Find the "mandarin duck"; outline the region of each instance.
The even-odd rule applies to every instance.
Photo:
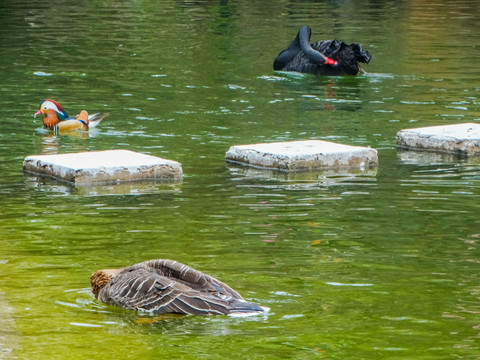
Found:
[[[50,99],[46,99],[41,102],[39,110],[34,114],[34,118],[37,115],[44,114],[43,123],[44,127],[54,130],[56,132],[74,130],[87,130],[96,126],[110,113],[88,115],[87,111],[83,110],[74,118],[69,117],[66,112],[57,101]]]
[[[311,30],[310,26],[302,26],[296,36],[295,40],[285,49],[280,52],[274,61],[273,68],[278,71],[293,71],[318,75],[329,75],[333,76],[348,75],[354,75],[365,72],[358,62],[369,63],[372,58],[368,51],[363,50],[360,44],[354,43],[347,45],[346,43],[335,40],[320,41],[310,44]]]
[[[144,262],[119,269],[99,270],[91,276],[91,290],[95,297],[106,304],[128,309],[151,312],[157,314],[173,313],[190,315],[229,314],[239,315],[244,314],[259,314],[265,312],[266,308],[247,302],[243,298],[239,293],[220,281],[210,276],[181,263],[172,260],[158,259]]]

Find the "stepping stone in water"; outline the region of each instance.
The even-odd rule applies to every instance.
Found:
[[[45,175],[80,185],[100,183],[116,183],[128,181],[147,180],[152,179],[170,181],[178,181],[182,179],[183,175],[181,164],[178,162],[127,150],[109,150],[105,151],[98,151],[49,155],[34,155],[26,157],[23,163],[24,171],[41,175]]]
[[[354,168],[361,169],[373,167],[378,164],[378,158],[376,149],[364,147],[353,146],[318,140],[307,140],[301,141],[265,143],[246,145],[239,145],[230,147],[225,156],[226,161],[260,168],[274,169],[291,172],[330,169]]]
[[[436,126],[402,130],[397,133],[397,146],[415,150],[434,151],[449,153],[465,156],[471,156],[480,155],[480,124],[472,123],[464,123],[450,125]]]

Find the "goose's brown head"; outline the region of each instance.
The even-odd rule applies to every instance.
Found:
[[[123,270],[123,268],[121,269],[112,269],[100,270],[92,274],[91,278],[90,279],[92,292],[97,299],[100,292],[107,284],[111,279]]]

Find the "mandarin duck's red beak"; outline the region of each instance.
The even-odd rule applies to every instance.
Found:
[[[42,114],[42,112],[43,111],[39,110],[34,114],[34,118],[38,115]]]

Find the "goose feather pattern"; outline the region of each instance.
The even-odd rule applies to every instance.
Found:
[[[157,259],[144,262],[120,269],[101,270],[94,273],[91,277],[91,285],[93,293],[97,299],[107,304],[127,309],[152,312],[157,314],[162,313],[172,313],[196,315],[256,313],[264,312],[264,308],[254,304],[246,302],[239,293],[217,279],[176,261],[164,259]]]

